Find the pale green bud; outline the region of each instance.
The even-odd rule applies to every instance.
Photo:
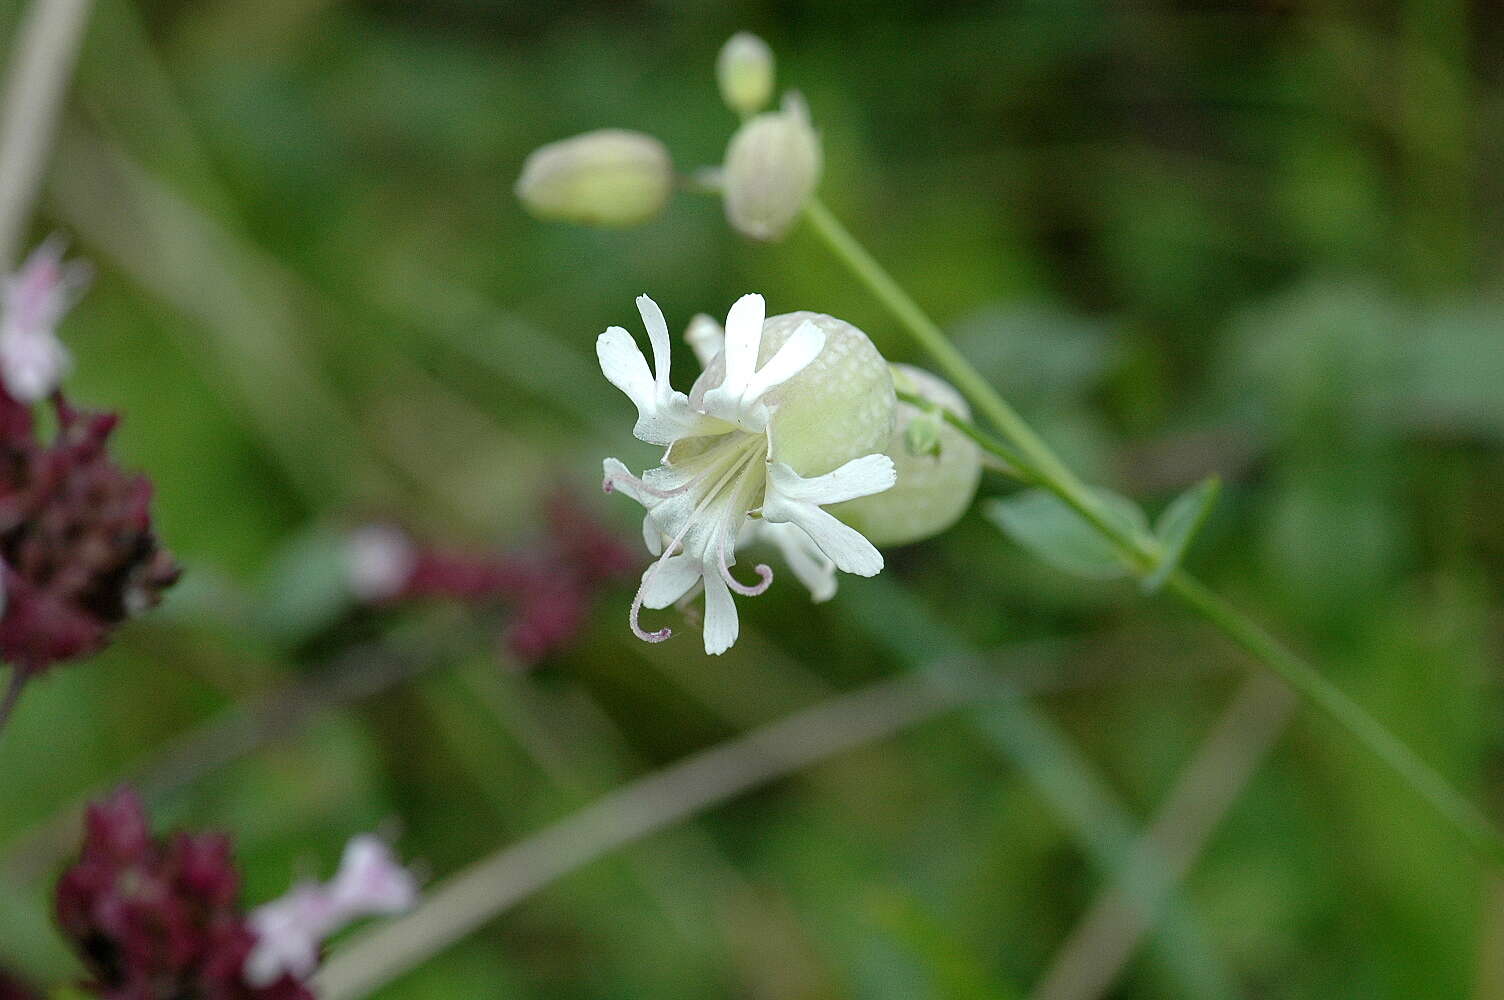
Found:
[[[879,547],[902,545],[927,539],[951,527],[971,504],[981,478],[981,454],[977,444],[949,423],[940,423],[936,429],[938,453],[913,453],[905,440],[916,423],[933,422],[933,414],[905,402],[898,402],[895,430],[884,450],[893,460],[898,474],[894,488],[828,508]],[[897,389],[921,397],[963,419],[970,419],[969,407],[955,389],[938,377],[909,365],[895,364],[891,366]]]
[[[663,209],[672,188],[673,172],[670,156],[661,142],[646,134],[618,129],[601,129],[545,145],[528,156],[514,190],[526,209],[537,218],[608,227],[632,227],[652,219]]]
[[[817,185],[822,165],[822,150],[803,101],[796,95],[787,95],[780,111],[761,113],[743,124],[729,142],[722,177],[727,218],[734,228],[751,238],[771,241],[781,239],[792,226]]]
[[[774,58],[771,49],[761,38],[748,32],[738,32],[725,43],[717,57],[716,76],[722,99],[731,110],[743,115],[759,112],[769,103],[774,87]]]

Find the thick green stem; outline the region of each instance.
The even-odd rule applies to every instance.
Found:
[[[1188,573],[1179,570],[1170,575],[1165,587],[1272,670],[1293,689],[1328,715],[1387,765],[1457,829],[1479,853],[1497,862],[1504,862],[1504,840],[1495,826],[1465,797],[1379,721],[1268,632]]]
[[[1020,469],[1024,476],[1060,498],[1118,547],[1133,565],[1150,572],[1160,559],[1150,540],[1131,536],[1098,512],[1096,497],[973,366],[917,304],[821,202],[812,198],[805,208],[805,219],[834,255],[892,312],[899,322],[1009,444],[994,441],[990,435],[948,414],[947,420],[966,431],[980,446]],[[1170,576],[1164,588],[1225,633],[1376,756],[1464,836],[1472,848],[1496,863],[1504,863],[1504,835],[1469,801],[1386,727],[1258,624],[1187,573],[1178,570]]]
[[[1115,527],[1097,511],[1097,501],[1088,488],[954,346],[942,330],[817,198],[811,198],[805,205],[804,216],[825,244],[870,291],[891,311],[917,343],[934,357],[940,368],[981,413],[1016,448],[1024,470],[1033,472],[1040,486],[1052,492],[1102,532],[1122,544]]]

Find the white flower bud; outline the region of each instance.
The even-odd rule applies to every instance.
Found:
[[[774,85],[774,58],[771,49],[761,38],[748,32],[738,32],[725,43],[717,57],[716,76],[722,99],[731,110],[743,115],[755,114],[766,106],[772,94]]]
[[[930,414],[906,402],[899,401],[895,428],[885,451],[894,461],[898,479],[893,489],[830,507],[831,511],[882,548],[925,540],[951,527],[971,504],[981,477],[981,452],[976,444],[948,422],[935,427],[937,454],[916,454],[906,439],[911,425],[932,420]],[[958,392],[939,377],[909,365],[892,364],[894,382],[899,390],[920,397],[964,419],[970,419],[970,410]]]
[[[821,148],[804,103],[797,95],[787,95],[780,111],[761,113],[743,124],[728,144],[722,178],[727,218],[733,227],[750,238],[772,241],[781,239],[793,225],[818,182],[822,166]]]
[[[664,144],[646,134],[618,129],[599,129],[535,149],[526,160],[514,190],[526,209],[538,218],[609,227],[626,227],[641,224],[656,216],[666,204],[673,182],[672,162]]]

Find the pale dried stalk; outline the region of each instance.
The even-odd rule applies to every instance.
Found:
[[[0,120],[0,272],[13,268],[50,151],[57,119],[77,55],[91,4],[90,0],[35,0],[22,20],[13,45]]]
[[[1139,842],[1114,884],[1099,897],[1065,943],[1030,997],[1034,1000],[1096,1000],[1109,990],[1152,926],[1163,901],[1186,875],[1216,829],[1281,734],[1297,706],[1297,698],[1280,680],[1258,673],[1243,683],[1234,699],[1171,790],[1158,815]]]
[[[975,683],[954,684],[929,677],[911,676],[880,683],[807,709],[701,752],[627,784],[522,841],[505,848],[451,877],[431,892],[422,906],[410,915],[367,932],[333,955],[316,977],[315,988],[322,1000],[349,1000],[366,995],[449,946],[531,894],[608,853],[767,782],[893,734],[982,696],[1016,697],[1018,687],[982,677]]]

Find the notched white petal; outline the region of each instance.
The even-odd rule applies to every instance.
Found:
[[[744,408],[756,405],[764,394],[804,370],[823,350],[826,340],[826,333],[811,322],[803,322],[761,369],[757,371],[749,381],[742,394],[741,403]]]
[[[855,459],[824,475],[808,478],[801,477],[786,464],[778,462],[769,463],[770,488],[788,499],[822,505],[841,502],[885,491],[896,483],[896,468],[891,458],[882,454],[872,454]]]
[[[771,507],[771,514],[765,507],[765,516],[798,525],[841,571],[863,576],[874,576],[882,570],[884,563],[881,553],[861,534],[831,514],[812,504],[782,501]]]
[[[639,413],[633,431],[634,435],[645,442],[666,446],[681,438],[723,432],[725,425],[693,410],[685,394],[673,390],[669,382],[669,350],[667,330],[651,301],[644,297],[638,302],[649,327],[657,370],[655,374],[631,335],[622,327],[612,326],[597,338],[597,355],[604,376],[631,400]]]
[[[656,383],[660,394],[671,391],[669,380],[671,361],[671,352],[669,336],[666,320],[661,310],[651,298],[644,294],[636,298],[636,304],[647,331],[654,358],[653,364],[656,376]]]
[[[617,459],[608,457],[603,462],[603,490],[608,493],[618,492],[628,497],[646,508],[656,499],[641,480],[634,476],[626,466]]]
[[[755,368],[763,334],[760,325],[754,331],[752,321],[762,322],[764,311],[759,297],[755,308],[743,306],[744,298],[736,303],[728,315],[725,339],[726,373],[720,385],[704,392],[704,408],[711,414],[753,432],[760,432],[767,427],[770,414],[761,399],[766,393],[801,372],[819,356],[826,343],[826,333],[813,323],[803,322],[760,369]]]
[[[728,311],[725,329],[726,378],[721,387],[725,390],[735,389],[737,396],[755,368],[766,315],[766,305],[762,294],[750,293],[739,298]]]

